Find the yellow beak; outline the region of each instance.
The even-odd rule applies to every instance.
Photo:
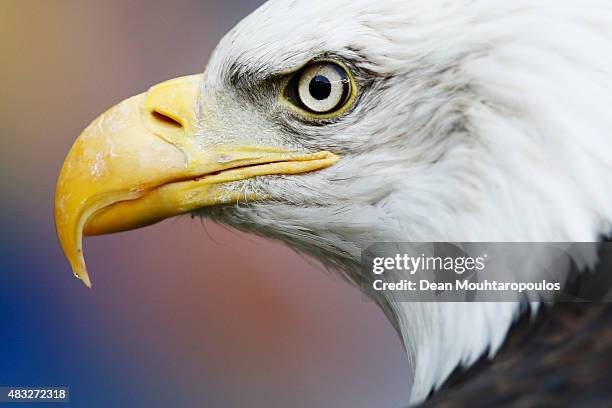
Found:
[[[312,171],[330,166],[339,158],[330,152],[304,153],[263,146],[225,145],[208,145],[201,140],[207,135],[197,134],[197,120],[207,120],[196,116],[199,101],[197,97],[202,75],[193,75],[164,82],[151,88],[146,92],[123,101],[100,116],[78,137],[67,156],[58,180],[55,198],[55,219],[59,240],[76,276],[87,286],[91,286],[83,256],[82,236],[117,232],[146,226],[169,217],[207,206],[262,199],[267,198],[252,194],[247,196],[223,187],[225,183],[271,174],[294,174]]]

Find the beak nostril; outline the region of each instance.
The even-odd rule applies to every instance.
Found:
[[[156,110],[152,110],[151,115],[155,121],[159,122],[168,126],[179,128],[181,128],[182,124],[178,121],[167,115],[160,112]]]

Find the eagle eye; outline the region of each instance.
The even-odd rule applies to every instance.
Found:
[[[289,82],[286,92],[286,97],[295,105],[308,113],[316,115],[328,115],[343,111],[343,109],[351,99],[353,89],[352,82],[347,71],[343,67],[336,63],[327,61],[315,62],[304,67],[296,73]]]

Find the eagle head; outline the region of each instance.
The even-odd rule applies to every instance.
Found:
[[[612,218],[612,114],[612,32],[609,6],[595,1],[590,8],[551,1],[439,1],[349,0],[305,1],[272,0],[250,14],[221,40],[203,73],[167,81],[122,102],[95,120],[77,139],[62,168],[56,192],[56,221],[59,238],[77,276],[90,286],[82,251],[81,237],[141,227],[178,214],[190,213],[283,241],[334,269],[360,287],[369,279],[359,266],[361,251],[372,243],[394,241],[592,241],[609,231]],[[370,290],[369,295],[379,303],[404,341],[414,372],[413,402],[421,401],[459,365],[469,365],[484,353],[495,354],[515,317],[528,306],[517,303],[398,303]]]

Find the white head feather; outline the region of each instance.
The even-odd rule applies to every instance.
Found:
[[[471,1],[316,0],[305,1],[272,0],[247,17],[222,40],[210,61],[202,88],[201,143],[245,140],[305,150],[328,150],[342,154],[339,164],[312,174],[255,179],[232,184],[230,189],[263,190],[274,200],[202,211],[205,216],[260,234],[278,238],[338,269],[354,283],[361,285],[360,251],[374,241],[594,241],[611,230],[612,210],[612,5],[608,1],[549,0]],[[444,381],[456,366],[469,365],[484,353],[495,354],[514,319],[527,307],[516,303],[397,303],[373,293],[404,340],[414,373],[412,402],[419,402]],[[302,122],[279,106],[274,93],[279,90],[267,80],[275,74],[298,68],[319,54],[345,59],[361,76],[360,95],[354,109],[339,119],[320,126]]]

